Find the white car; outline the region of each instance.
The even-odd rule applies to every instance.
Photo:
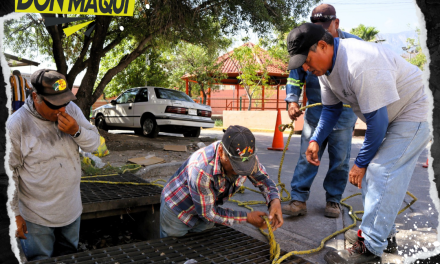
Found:
[[[106,130],[113,129],[127,129],[134,130],[136,134],[141,134],[152,137],[157,137],[159,131],[163,132],[183,134],[186,137],[199,137],[201,127],[206,128],[210,128],[214,127],[214,122],[211,118],[212,110],[210,106],[196,103],[187,95],[182,92],[165,88],[147,86],[129,89],[120,95],[116,100],[112,100],[110,104],[104,105],[93,110],[91,120],[98,128]]]

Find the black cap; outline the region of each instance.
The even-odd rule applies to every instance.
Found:
[[[322,26],[311,23],[305,23],[291,30],[287,37],[287,47],[290,57],[289,64],[287,70],[297,69],[303,65],[307,58],[310,47],[319,41],[324,35],[326,31]]]
[[[225,132],[222,139],[222,143],[227,153],[234,172],[240,175],[251,175],[257,171],[257,161],[255,153],[255,138],[251,131],[247,128],[242,126],[234,125],[236,126],[229,126]]]
[[[31,82],[33,86],[37,91],[37,93],[50,103],[56,106],[63,105],[71,101],[76,99],[75,95],[71,91],[68,86],[64,75],[54,70],[42,69],[35,72],[31,75]]]

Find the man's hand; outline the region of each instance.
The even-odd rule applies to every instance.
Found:
[[[298,117],[302,115],[303,112],[301,111],[299,106],[298,103],[294,102],[290,102],[292,103],[289,103],[288,113],[291,120],[295,120],[296,121]]]
[[[361,183],[362,185],[362,180],[366,172],[366,169],[368,168],[359,168],[355,163],[349,173],[349,182],[354,185],[358,187],[360,189],[362,188]]]
[[[24,234],[26,233],[26,234],[28,233],[26,224],[25,220],[20,216],[22,215],[18,215],[17,217],[16,215],[16,222],[17,228],[15,236],[18,238],[23,239],[27,239]]]
[[[307,161],[311,164],[317,166],[321,165],[320,164],[319,157],[318,159],[319,146],[317,142],[314,141],[310,143],[307,149],[305,154],[306,154]]]
[[[254,211],[247,213],[247,222],[253,225],[258,228],[266,229],[267,228],[265,220],[264,221],[263,216],[267,216],[268,215],[264,212],[258,211]]]
[[[269,215],[269,219],[271,222],[272,230],[275,231],[275,230],[283,225],[283,219],[281,207],[280,199],[275,199],[270,202]]]
[[[59,130],[66,133],[71,135],[72,136],[79,130],[79,126],[74,118],[72,117],[68,114],[64,112],[59,112],[58,115],[58,126]]]

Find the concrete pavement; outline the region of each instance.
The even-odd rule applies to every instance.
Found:
[[[382,261],[386,263],[401,263],[440,253],[439,248],[440,244],[437,240],[438,212],[430,196],[430,191],[437,195],[435,186],[429,181],[428,169],[422,167],[426,162],[428,151],[427,147],[420,157],[417,164],[408,190],[417,197],[418,201],[396,218],[396,224],[399,231],[397,236],[398,254],[384,254]],[[334,232],[352,224],[352,220],[348,214],[348,210],[344,206],[340,218],[326,218],[323,214],[326,203],[325,198],[325,191],[322,186],[327,170],[329,161],[327,151],[322,158],[320,168],[311,189],[310,197],[307,203],[308,212],[306,216],[295,217],[284,215],[284,225],[273,234],[283,250],[290,252],[317,248],[320,244],[321,240]],[[277,175],[282,152],[266,150],[272,145],[273,134],[256,132],[257,152],[260,162],[264,165],[270,176],[277,182]],[[281,180],[285,185],[290,193],[290,182],[299,156],[300,136],[295,134],[291,140],[282,169]],[[324,256],[327,250],[342,249],[346,246],[343,233],[327,242],[324,249],[316,253],[300,256],[314,263],[325,263]],[[268,241],[257,229],[248,224],[232,226],[236,229],[263,241]],[[241,201],[256,200],[264,200],[261,195],[247,190],[244,194],[237,194],[233,198]],[[353,138],[351,154],[350,167],[354,164],[355,159],[362,145],[363,138]],[[361,196],[356,196],[345,202],[353,206],[354,210],[363,210]],[[201,136],[207,136],[221,138],[222,131],[202,130]],[[342,198],[361,191],[348,183]],[[246,210],[228,201],[224,206],[238,210]],[[402,208],[413,199],[407,195],[402,204]],[[253,206],[255,210],[267,211],[267,206]],[[245,186],[254,187],[248,180]],[[285,145],[287,140],[287,135],[284,135]]]

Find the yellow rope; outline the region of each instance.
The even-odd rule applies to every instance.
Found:
[[[353,207],[343,202],[355,196],[360,195],[360,193],[357,193],[344,198],[340,202],[341,204],[349,209],[349,215],[354,220],[352,224],[344,228],[333,233],[322,240],[319,247],[313,249],[301,251],[291,251],[280,258],[280,246],[276,241],[269,220],[266,215],[263,218],[266,223],[268,231],[267,233],[262,229],[259,231],[268,238],[270,247],[270,256],[273,264],[279,264],[286,259],[293,255],[301,255],[314,253],[320,251],[324,246],[325,242],[338,235],[345,232],[355,226],[356,226],[357,220],[361,221],[357,214],[362,214],[364,211],[359,211],[353,212]],[[287,129],[291,129],[282,155],[278,172],[278,184],[275,186],[280,186],[280,200],[283,202],[291,200],[290,192],[287,191],[285,184],[281,182],[281,173],[286,151],[294,131],[293,121],[289,124],[280,124],[278,128],[282,133]],[[150,183],[122,182],[101,181],[81,180],[81,182],[115,184],[146,185],[151,185],[163,187],[163,185],[155,183],[159,181],[167,182],[163,179],[159,179]],[[241,206],[253,211],[252,205],[266,204],[264,201],[248,201],[244,202],[236,200],[229,199],[229,201],[234,202]],[[414,195],[407,191],[407,194],[413,198],[411,202],[398,212],[398,215],[404,211],[417,201],[417,199]],[[241,186],[237,192],[244,193],[245,189],[258,193],[262,192],[243,186]],[[114,176],[119,174],[109,174],[107,175],[103,175],[87,176],[81,177],[82,179],[89,178]],[[300,108],[301,111],[312,107],[323,105],[320,103],[305,106]],[[139,167],[125,169],[122,174],[129,170],[135,170],[140,168],[142,166],[138,165]],[[286,197],[283,197],[283,192],[286,193]],[[343,106],[350,108],[349,104]]]
[[[261,229],[260,232],[268,238],[270,249],[270,253],[272,264],[278,264],[293,255],[301,255],[314,253],[320,251],[324,246],[325,242],[338,235],[356,226],[357,220],[362,221],[357,215],[363,213],[363,211],[359,211],[353,212],[353,207],[343,202],[355,196],[360,195],[359,193],[348,196],[340,201],[341,204],[349,209],[349,215],[354,220],[352,224],[344,228],[333,233],[322,240],[319,247],[313,249],[300,251],[292,251],[279,258],[280,254],[280,246],[276,241],[268,218],[265,215],[264,219],[268,228],[268,233]],[[281,124],[277,127],[282,133],[287,129],[292,129],[289,135],[282,155],[278,172],[278,182],[277,186],[280,186],[280,200],[284,202],[292,200],[290,194],[285,187],[285,184],[281,182],[281,173],[286,151],[294,131],[293,121],[289,124]],[[252,211],[254,209],[249,205],[266,204],[264,201],[251,201],[243,202],[231,199],[228,201],[234,202]],[[398,215],[401,213],[417,201],[417,198],[409,192],[406,193],[414,199],[409,204],[399,211]],[[262,193],[247,187],[241,186],[237,192],[243,193],[246,188],[257,193]],[[320,103],[305,106],[300,108],[301,111],[312,107],[323,105]],[[343,106],[350,108],[349,104]],[[283,192],[287,194],[283,198]]]

